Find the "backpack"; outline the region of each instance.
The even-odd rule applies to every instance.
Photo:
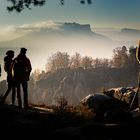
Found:
[[[14,79],[19,81],[25,79],[26,75],[26,68],[25,61],[21,59],[17,59],[17,57],[14,61],[13,65],[12,66],[12,76]]]
[[[9,72],[11,67],[12,61],[11,57],[10,60],[8,56],[7,56],[5,57],[4,58],[4,68],[5,72]]]

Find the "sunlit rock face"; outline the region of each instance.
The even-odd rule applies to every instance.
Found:
[[[62,79],[59,84],[59,87],[58,87],[53,95],[53,99],[56,100],[54,99],[58,99],[63,96],[64,96],[68,102],[69,105],[77,105],[83,97],[89,93],[89,89],[86,82],[85,77],[82,73],[79,73],[75,72],[73,76],[67,76]]]
[[[80,105],[87,108],[88,109],[92,110],[93,112],[97,113],[98,109],[104,104],[108,105],[107,104],[110,100],[111,102],[111,97],[108,96],[102,93],[96,93],[94,94],[90,94],[84,98],[80,101]]]
[[[105,90],[105,94],[111,97],[113,97],[124,102],[125,103],[126,103],[133,109],[137,108],[138,106],[138,99],[137,88],[131,87],[120,87],[116,88],[111,88],[106,91]]]
[[[84,116],[88,116],[90,118],[94,119],[96,121],[105,121],[105,117],[104,117],[106,113],[110,110],[112,109],[110,108],[114,108],[114,105],[115,103],[112,98],[102,93],[93,93],[95,94],[90,94],[84,98],[80,101],[80,106],[81,112]]]
[[[126,107],[126,106],[125,102],[120,102],[120,100],[110,96],[103,93],[96,93],[94,94],[90,94],[84,98],[80,101],[80,105],[81,111],[84,115],[88,113],[88,115],[92,115],[94,120],[94,121],[101,122],[115,123],[118,122],[126,122],[131,120],[132,118],[132,114],[129,113]]]

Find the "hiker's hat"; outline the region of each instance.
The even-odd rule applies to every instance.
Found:
[[[10,55],[14,54],[14,51],[12,50],[8,50],[6,53],[6,55]]]
[[[27,49],[25,48],[21,48],[20,52],[25,53],[26,53]]]

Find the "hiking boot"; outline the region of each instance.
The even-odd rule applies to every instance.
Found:
[[[0,98],[0,105],[3,105],[5,103],[5,99],[4,98]]]
[[[24,106],[24,109],[29,109],[31,107],[27,106]]]

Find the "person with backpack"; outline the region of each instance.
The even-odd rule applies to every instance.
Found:
[[[26,53],[27,49],[25,48],[21,48],[19,55],[14,59],[13,71],[13,75],[15,82],[15,83],[17,90],[17,96],[20,102],[19,101],[19,105],[22,109],[22,102],[20,90],[20,86],[22,85],[23,91],[24,104],[24,108],[28,109],[26,108],[30,107],[28,105],[28,84],[29,78],[32,68],[31,63],[29,59],[26,55]]]
[[[4,104],[7,97],[11,91],[12,89],[12,105],[14,105],[15,99],[15,88],[14,79],[12,77],[12,69],[11,69],[13,64],[14,52],[13,50],[9,50],[6,52],[6,56],[4,58],[4,69],[7,74],[7,81],[8,87],[3,97],[2,101]]]

